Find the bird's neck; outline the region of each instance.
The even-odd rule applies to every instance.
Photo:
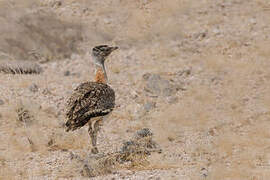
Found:
[[[107,82],[107,76],[104,64],[98,65],[96,63],[95,68],[95,82],[104,83],[106,84]]]

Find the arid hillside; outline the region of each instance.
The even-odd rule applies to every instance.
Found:
[[[176,179],[191,180],[196,179],[219,180],[268,180],[270,176],[270,58],[270,1],[266,0],[166,0],[90,0],[27,0],[23,1],[7,0],[0,0],[0,167],[0,179],[86,179],[90,177],[94,179]],[[83,82],[94,80],[94,69],[90,54],[93,47],[102,43],[120,47],[105,61],[110,86],[116,91],[116,108],[106,119],[98,136],[98,147],[101,152],[97,155],[91,154],[91,142],[86,127],[73,132],[65,132],[65,105],[74,88]]]

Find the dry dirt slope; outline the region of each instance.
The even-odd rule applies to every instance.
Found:
[[[267,180],[270,176],[269,170],[270,152],[269,132],[270,80],[270,4],[268,0],[229,0],[223,1],[207,0],[201,1],[189,0],[115,1],[110,0],[100,1],[73,0],[59,1],[52,0],[44,1],[1,1],[0,21],[4,26],[0,27],[0,61],[23,60],[33,60],[40,64],[43,72],[35,75],[9,74],[0,73],[0,179],[84,179],[90,174],[84,173],[84,164],[91,164],[93,159],[89,151],[90,145],[86,127],[73,133],[66,133],[63,127],[64,119],[63,112],[64,104],[72,89],[81,82],[92,79],[93,69],[90,62],[89,49],[95,45],[104,43],[118,45],[121,49],[112,55],[107,65],[110,84],[115,90],[117,107],[104,124],[99,137],[99,147],[102,152],[107,153],[118,151],[123,142],[131,138],[136,131],[144,127],[150,128],[154,135],[154,140],[164,149],[161,154],[153,153],[145,162],[126,166],[115,166],[112,172],[101,170],[96,179],[152,179],[236,179]]]

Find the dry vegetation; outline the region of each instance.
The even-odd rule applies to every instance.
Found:
[[[37,64],[33,62],[18,61],[14,60],[2,60],[2,62],[0,62],[0,71],[1,73],[12,74],[40,74],[42,71],[42,69],[39,64]]]
[[[208,0],[201,1],[193,0],[144,0],[140,1],[124,0],[76,0],[52,0],[28,1],[0,0],[0,142],[0,179],[82,179],[93,175],[97,179],[143,179],[147,178],[162,179],[208,179],[267,180],[270,176],[270,133],[269,129],[270,111],[270,72],[270,4],[268,0],[228,0],[224,1]],[[110,85],[116,90],[116,108],[104,124],[98,138],[98,147],[103,154],[94,157],[90,152],[90,142],[86,127],[71,133],[66,133],[63,126],[65,119],[63,113],[64,105],[72,90],[81,82],[93,79],[93,68],[90,63],[89,50],[96,44],[113,44],[120,47],[119,51],[113,54],[107,64]],[[138,130],[148,127],[154,136],[144,142],[155,142],[162,148],[162,153],[149,153],[144,143],[138,142],[134,135]]]

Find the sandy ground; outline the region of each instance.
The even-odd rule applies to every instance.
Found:
[[[86,127],[71,133],[65,132],[63,125],[65,121],[64,112],[65,103],[74,88],[82,82],[92,80],[94,71],[89,53],[93,46],[101,44],[118,45],[119,49],[111,55],[106,64],[110,86],[116,91],[116,108],[106,120],[98,137],[98,148],[103,153],[111,153],[119,150],[123,142],[131,138],[137,130],[147,127],[153,132],[153,137],[162,149],[162,153],[153,153],[145,159],[145,163],[126,167],[118,166],[112,167],[112,172],[100,173],[93,179],[182,179],[267,180],[270,176],[270,80],[270,2],[266,0],[228,0],[224,1],[208,0],[199,1],[195,0],[152,0],[124,1],[120,0],[36,1],[9,1],[1,0],[0,23],[4,25],[0,29],[0,62],[34,60],[44,71],[39,74],[0,74],[0,179],[77,179],[90,178],[82,172],[85,163],[91,163],[90,142]]]

